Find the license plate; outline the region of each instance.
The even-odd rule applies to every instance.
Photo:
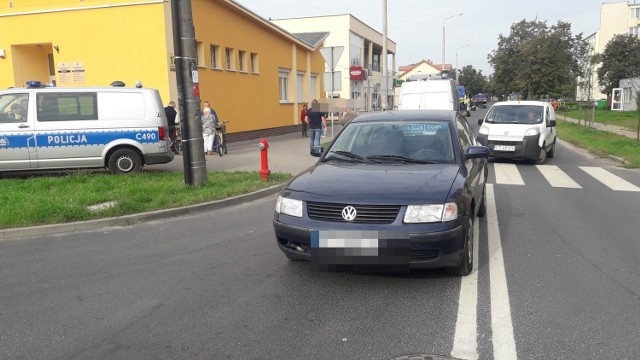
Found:
[[[319,248],[368,248],[373,249],[378,248],[378,231],[352,231],[330,230],[322,230],[317,232],[317,236],[314,236],[312,240],[312,247]]]
[[[495,145],[494,148],[495,151],[515,151],[515,146],[496,145]]]

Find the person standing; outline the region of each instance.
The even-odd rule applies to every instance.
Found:
[[[308,105],[304,104],[301,111],[300,119],[302,126],[302,137],[307,137],[307,125],[308,127],[307,120],[307,106]]]
[[[320,140],[323,133],[327,130],[324,113],[319,112],[319,104],[316,98],[312,102],[312,107],[307,112],[306,120],[309,125],[310,141],[310,147],[320,146]]]
[[[166,107],[164,108],[167,119],[168,125],[169,135],[171,143],[171,147],[175,154],[178,151],[175,149],[176,129],[176,121],[177,111],[175,110],[176,104],[174,101],[170,101]]]
[[[215,124],[211,109],[206,107],[205,107],[202,112],[201,118],[203,131],[204,149],[206,155],[213,155],[213,146],[215,130]]]
[[[219,122],[218,116],[216,112],[213,108],[212,109],[210,103],[207,99],[204,103],[204,109],[209,109],[213,118],[214,123],[214,134],[215,135],[215,127]],[[217,145],[215,137],[213,135],[213,141],[212,149],[217,149]]]

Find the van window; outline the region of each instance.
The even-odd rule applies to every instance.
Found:
[[[27,122],[28,102],[28,94],[24,93],[19,93],[17,94],[10,94],[0,95],[0,123],[17,122]]]
[[[138,92],[99,92],[98,97],[99,106],[98,113],[98,118],[101,120],[143,120],[146,118],[145,101],[143,94]]]
[[[38,121],[65,121],[88,120],[98,120],[97,109],[96,93],[92,92],[72,93],[55,92],[57,93],[39,93],[36,95],[37,109],[37,117]]]
[[[543,120],[543,107],[536,105],[506,105],[502,106],[493,106],[487,116],[486,123],[526,124],[540,124]]]

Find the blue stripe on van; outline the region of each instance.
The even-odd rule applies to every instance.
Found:
[[[44,133],[39,133],[36,135],[38,147],[63,147],[76,146],[105,145],[113,141],[123,139],[128,139],[139,143],[146,144],[159,143],[158,129],[140,129],[138,130],[108,131],[68,131]],[[16,134],[0,135],[0,149],[27,148],[27,139],[32,137],[33,133],[25,133],[23,134]]]

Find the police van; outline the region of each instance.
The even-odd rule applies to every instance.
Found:
[[[115,87],[43,87],[37,82],[30,82],[27,88],[14,88],[0,91],[0,171],[19,171],[84,168],[107,168],[114,174],[139,172],[144,165],[167,163],[173,160],[174,154],[171,150],[166,116],[160,95],[156,89]]]

